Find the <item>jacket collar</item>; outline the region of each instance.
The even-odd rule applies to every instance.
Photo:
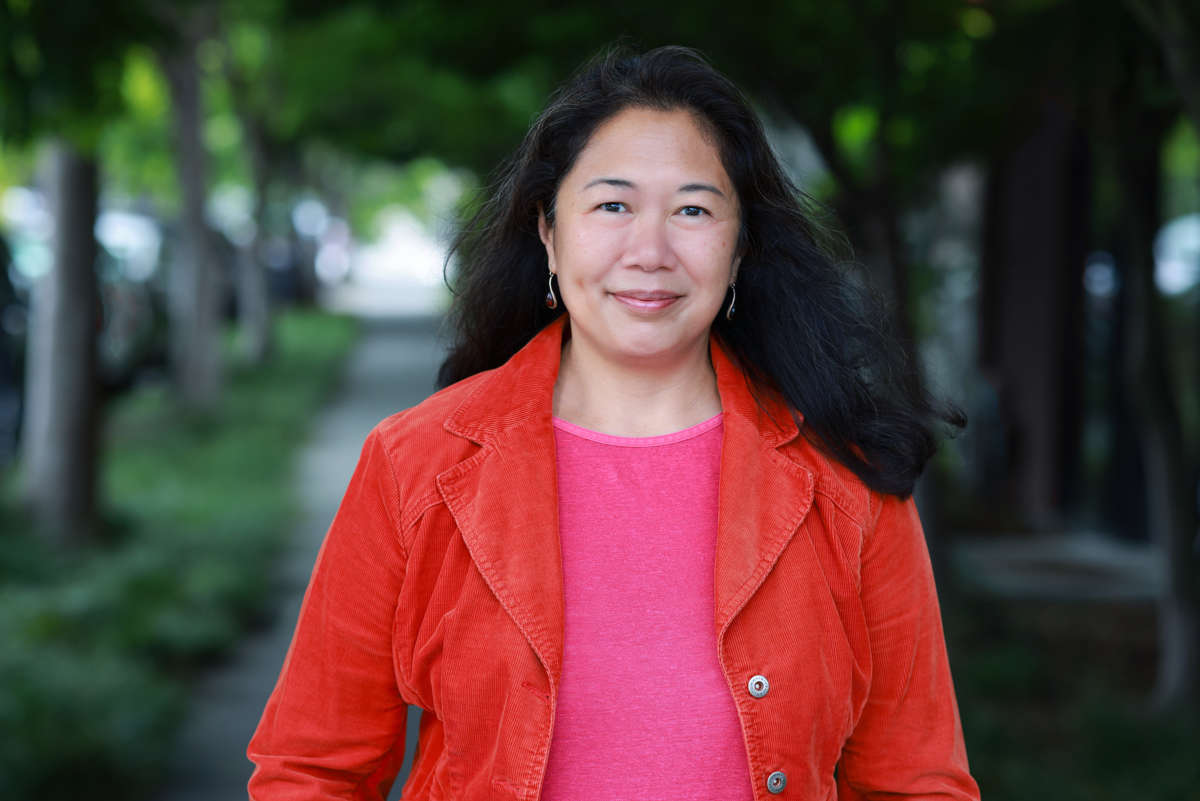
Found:
[[[549,424],[552,414],[553,387],[556,382],[567,318],[565,313],[547,325],[504,365],[479,382],[479,387],[445,420],[445,429],[484,445],[505,434],[511,427],[532,424]],[[764,443],[777,448],[798,436],[798,426],[784,403],[775,395],[763,392],[757,400],[748,379],[715,335],[710,337],[710,355],[718,381],[718,390],[726,420],[733,416],[743,419],[761,431]]]
[[[485,375],[459,407],[444,421],[445,430],[480,444],[481,450],[437,476],[439,489],[481,574],[537,652],[556,688],[561,669],[563,634],[562,568],[558,523],[552,401],[566,320],[565,314],[548,325],[505,364]],[[778,450],[798,437],[797,423],[781,399],[763,391],[757,399],[745,375],[714,335],[710,341],[710,352],[724,414],[715,569],[716,633],[719,638],[765,577],[807,513],[813,499],[814,473]]]

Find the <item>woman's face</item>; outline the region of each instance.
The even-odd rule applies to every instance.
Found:
[[[573,352],[633,366],[679,367],[690,359],[707,359],[708,331],[722,304],[740,261],[735,253],[740,224],[738,199],[714,144],[690,112],[629,108],[600,124],[561,183],[556,197],[554,226],[539,218],[539,232],[547,250],[550,270],[557,273],[561,299],[570,314]]]

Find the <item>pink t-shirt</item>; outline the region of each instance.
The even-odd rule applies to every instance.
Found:
[[[718,661],[714,625],[714,571],[722,416],[717,416],[682,431],[654,437],[620,437],[593,432],[555,418],[559,508],[565,599],[565,648],[552,743],[541,797],[546,801],[736,801],[753,798],[746,752],[732,693]]]

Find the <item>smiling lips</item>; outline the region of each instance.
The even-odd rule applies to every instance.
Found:
[[[624,291],[612,293],[616,299],[632,309],[640,311],[656,311],[668,307],[681,297],[677,294],[664,291]]]

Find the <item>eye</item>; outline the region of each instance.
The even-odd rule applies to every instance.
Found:
[[[620,212],[626,209],[624,202],[613,201],[600,203],[598,207],[599,208],[607,212]]]
[[[707,210],[701,207],[692,205],[694,206],[688,206],[682,207],[680,211],[684,216],[695,217],[703,216],[703,215],[708,214]]]

